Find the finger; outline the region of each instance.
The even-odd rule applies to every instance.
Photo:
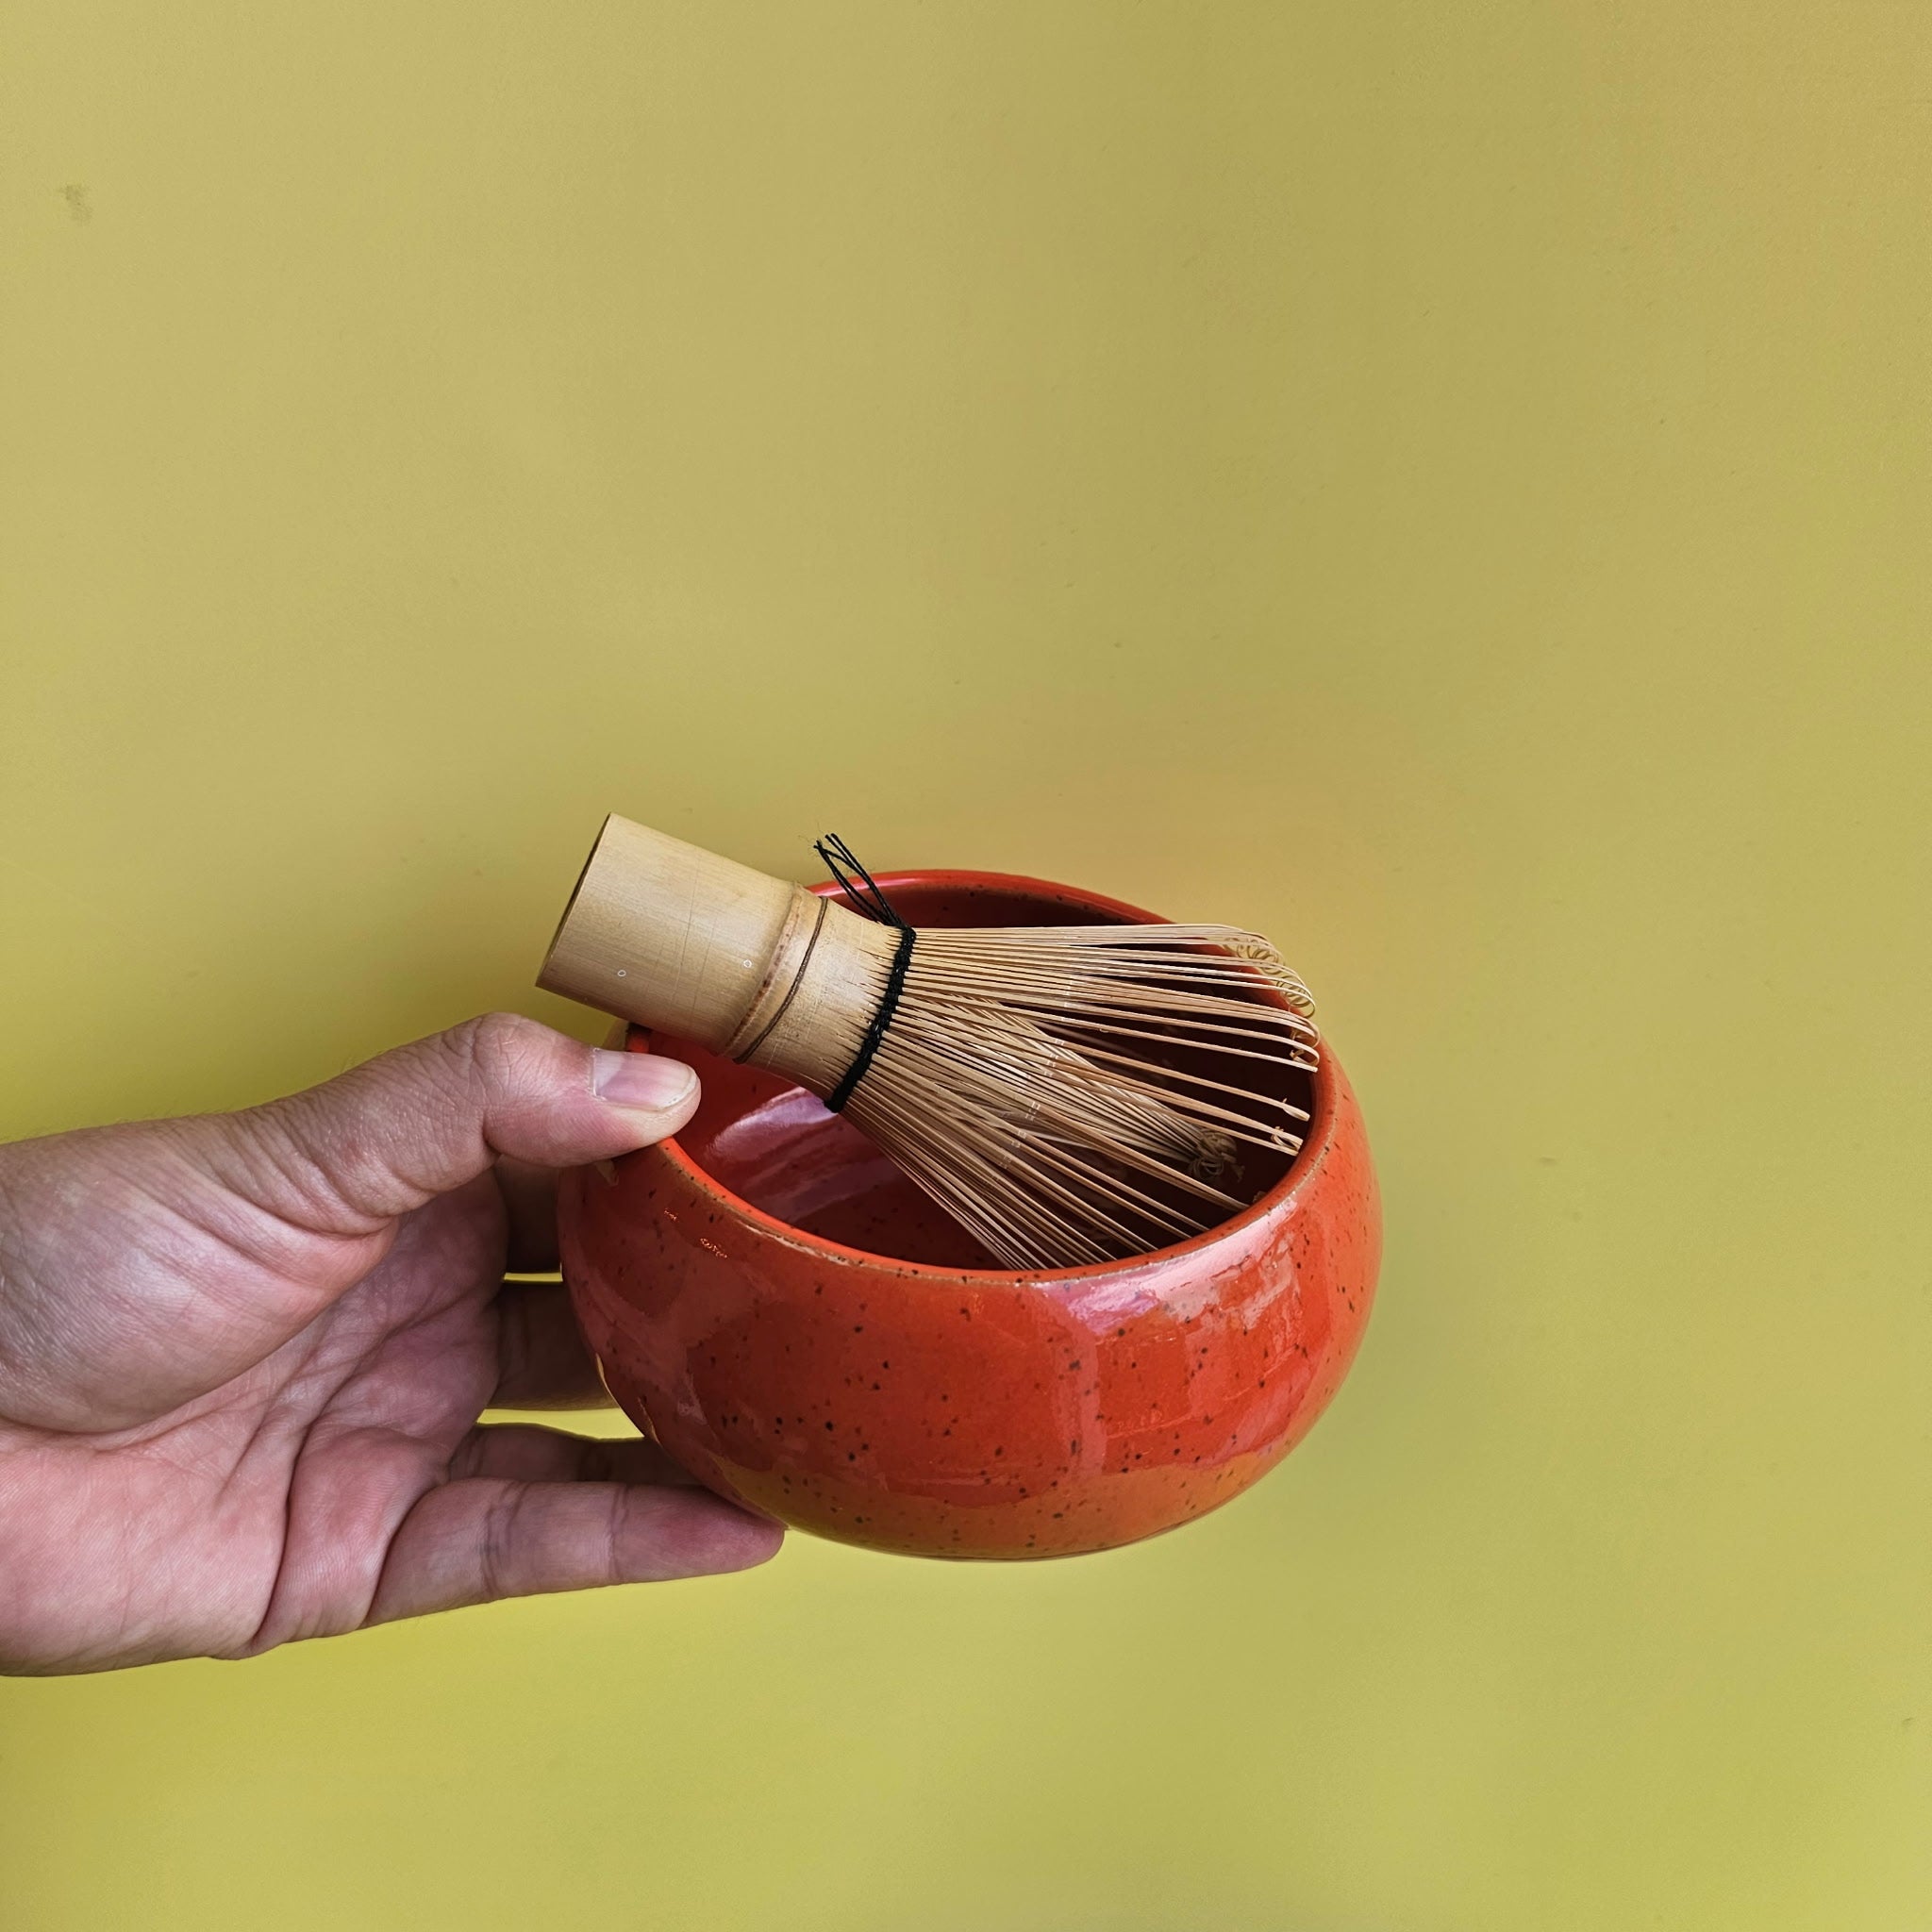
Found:
[[[557,1483],[478,1477],[449,1482],[425,1496],[408,1515],[392,1541],[368,1620],[373,1624],[525,1595],[732,1572],[755,1566],[774,1556],[783,1539],[780,1526],[739,1510],[705,1491],[594,1482]]]
[[[474,1427],[449,1464],[453,1477],[502,1477],[522,1482],[591,1482],[696,1487],[694,1479],[655,1442],[640,1438],[610,1440],[589,1438],[535,1424],[497,1424]]]
[[[607,1407],[611,1404],[594,1359],[580,1332],[563,1284],[506,1282],[497,1298],[499,1324],[499,1377],[491,1407],[542,1408]]]
[[[558,1171],[505,1157],[496,1161],[495,1174],[507,1213],[507,1270],[520,1274],[538,1274],[556,1271],[559,1261],[556,1215]]]
[[[697,1078],[689,1067],[644,1052],[595,1050],[524,1017],[497,1012],[387,1054],[314,1089],[258,1108],[192,1124],[201,1156],[225,1183],[270,1210],[314,1231],[360,1236],[487,1172],[501,1156],[553,1169],[612,1158],[674,1134],[690,1119],[698,1103]]]

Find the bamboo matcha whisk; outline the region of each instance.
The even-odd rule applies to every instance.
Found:
[[[849,904],[841,904],[612,815],[588,861],[539,977],[541,987],[794,1080],[852,1120],[1006,1266],[1042,1270],[1121,1258],[1194,1236],[1248,1204],[1226,1188],[1246,1145],[1293,1155],[1308,1113],[1268,1091],[1283,1068],[1311,1072],[1318,1062],[1312,999],[1272,945],[1255,934],[1221,925],[1078,925],[979,929],[908,928],[841,841],[819,844]]]

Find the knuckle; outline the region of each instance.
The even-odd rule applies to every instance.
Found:
[[[609,1489],[602,1555],[601,1580],[607,1587],[628,1581],[624,1557],[627,1541],[632,1498],[624,1485],[612,1482]]]
[[[469,1020],[441,1037],[466,1075],[491,1095],[525,1087],[552,1059],[553,1036],[538,1023],[514,1012],[495,1011]]]
[[[482,1602],[494,1602],[515,1592],[514,1562],[519,1523],[527,1495],[527,1485],[509,1482],[491,1504],[484,1518],[478,1554],[478,1586]]]

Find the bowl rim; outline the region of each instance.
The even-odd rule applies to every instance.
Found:
[[[1044,1285],[1087,1282],[1124,1276],[1150,1265],[1216,1248],[1262,1224],[1287,1217],[1325,1163],[1334,1141],[1336,1122],[1335,1066],[1324,1040],[1312,1082],[1314,1098],[1306,1142],[1279,1181],[1240,1213],[1189,1240],[1122,1259],[1053,1270],[976,1269],[915,1261],[862,1249],[815,1235],[763,1210],[727,1188],[686,1152],[675,1135],[640,1152],[658,1156],[728,1214],[785,1245],[841,1265],[860,1265],[934,1281]],[[1073,900],[1085,908],[1116,915],[1124,924],[1164,924],[1175,922],[1105,894],[1029,875],[932,866],[874,874],[882,891],[964,888]],[[633,1024],[626,1027],[626,1051],[650,1036],[648,1028]],[[834,881],[822,881],[807,888],[824,897],[841,891]]]

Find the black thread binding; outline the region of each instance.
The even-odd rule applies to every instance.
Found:
[[[842,840],[834,834],[815,841],[814,849],[853,908],[877,922],[903,930],[908,930],[907,924],[894,910],[878,885]],[[865,888],[862,892],[853,882],[855,873]]]
[[[843,1109],[868,1069],[880,1045],[902,995],[916,937],[914,930],[902,924],[897,948],[883,996],[851,1067],[824,1104],[834,1114]]]
[[[851,1066],[824,1103],[831,1112],[841,1112],[870,1067],[903,994],[916,933],[896,912],[878,885],[842,839],[831,834],[816,841],[813,847],[853,908],[875,922],[898,929],[900,938],[883,995]],[[854,883],[855,874],[863,889]]]

